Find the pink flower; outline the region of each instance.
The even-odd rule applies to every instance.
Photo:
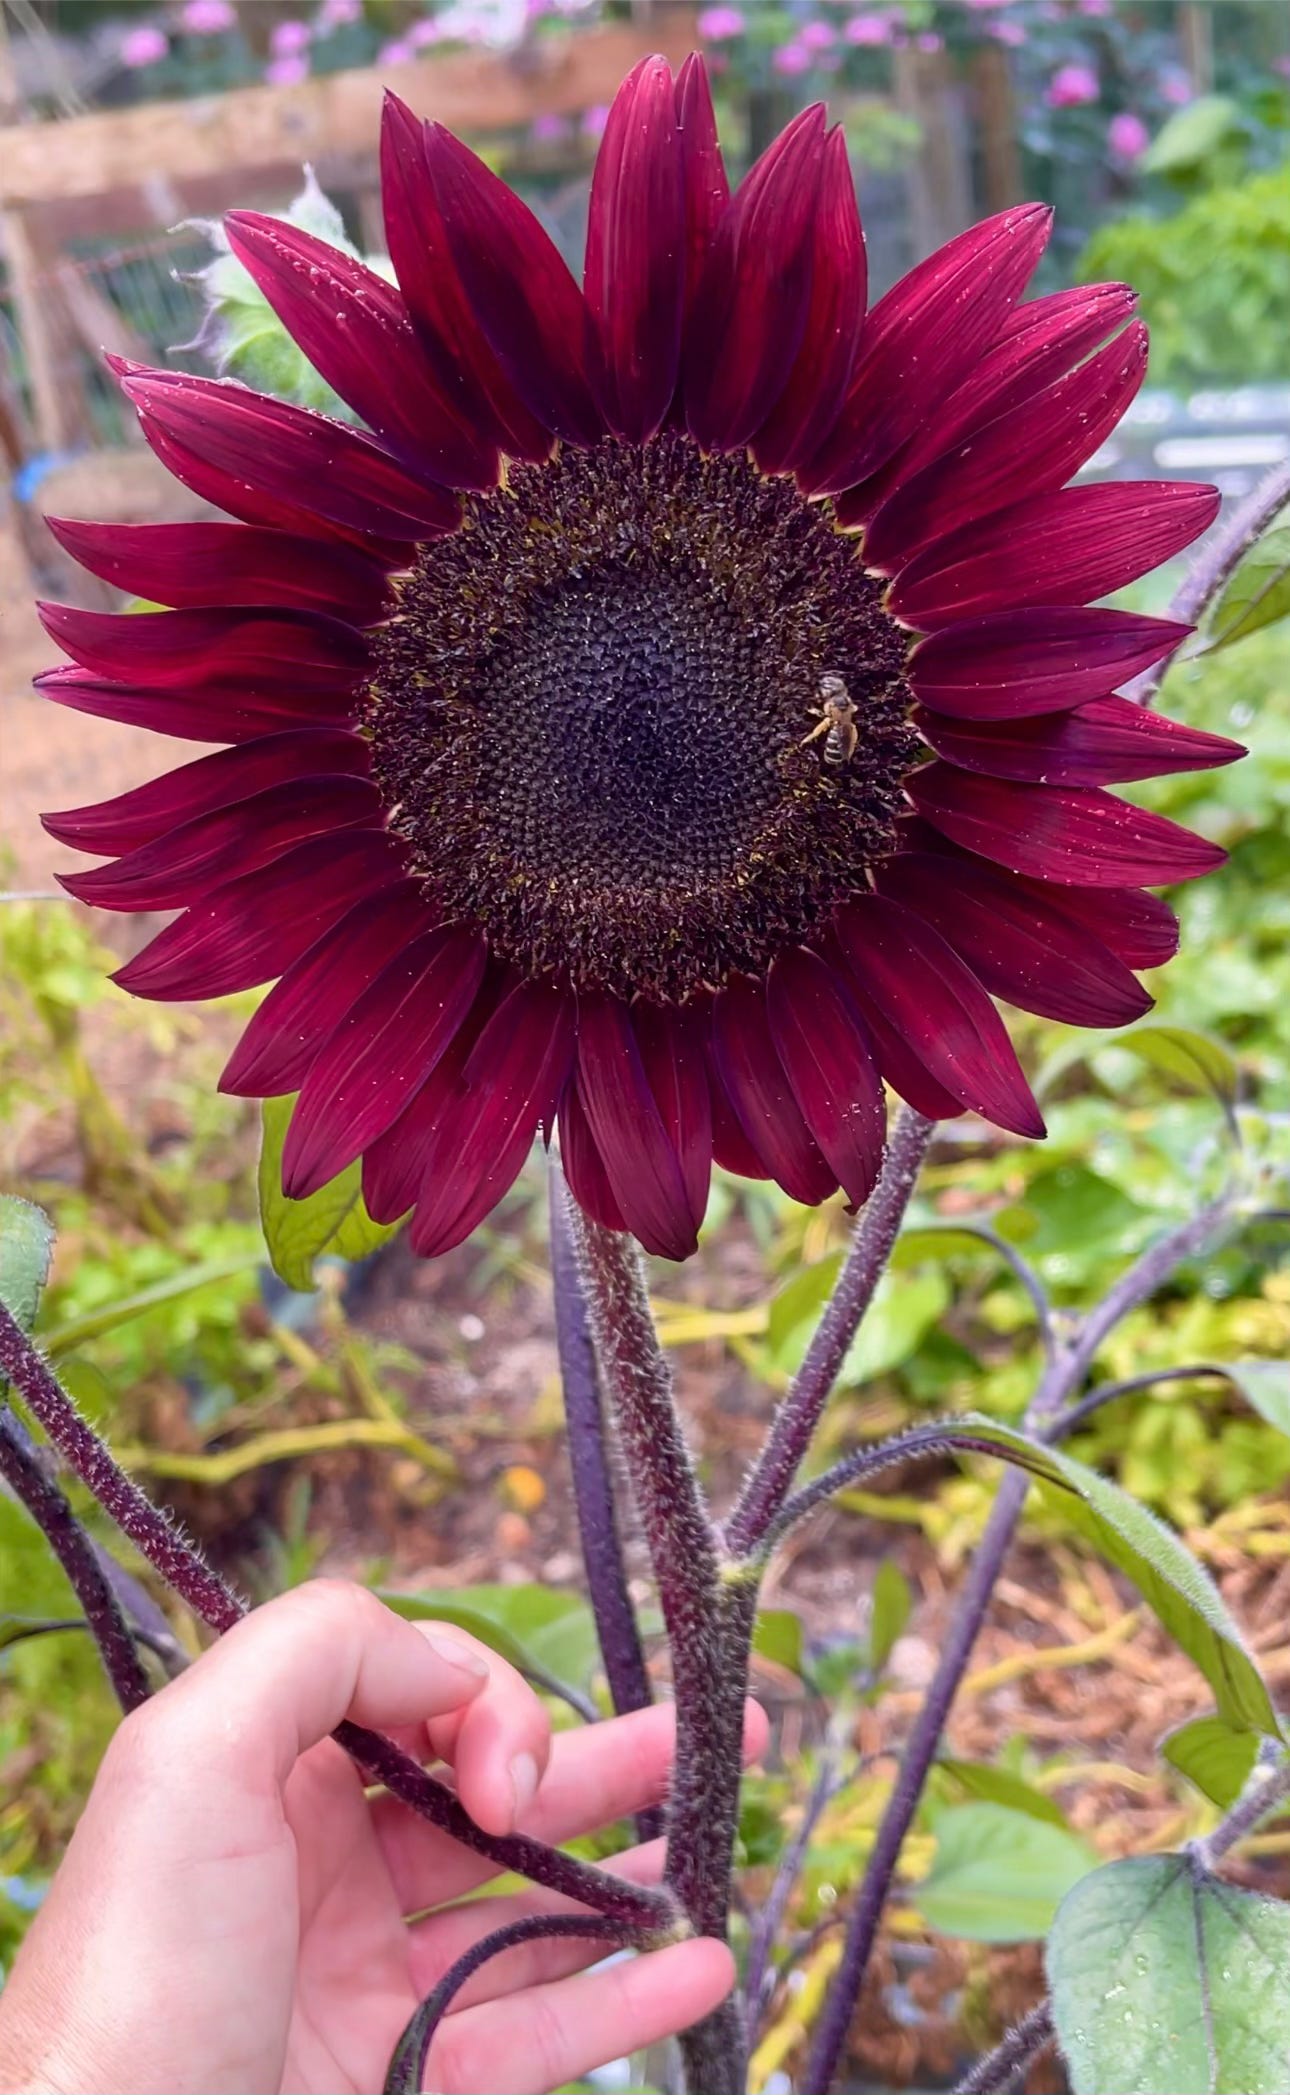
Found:
[[[310,75],[308,58],[301,53],[289,53],[271,59],[264,69],[263,78],[266,84],[278,87],[290,87],[302,83]]]
[[[836,41],[836,32],[831,25],[823,21],[816,20],[808,23],[801,30],[796,40],[805,49],[812,52],[824,51],[832,47]]]
[[[1086,18],[1101,19],[1110,17],[1113,12],[1113,0],[1077,0],[1077,11]]]
[[[850,19],[845,26],[843,33],[845,40],[858,47],[876,47],[888,45],[892,39],[891,25],[886,17],[874,14],[861,14]]]
[[[933,53],[943,49],[943,38],[935,32],[929,31],[918,34],[916,41],[916,47],[921,51],[927,53]]]
[[[409,40],[404,38],[390,41],[378,51],[376,63],[380,66],[386,67],[403,65],[414,59],[415,52]]]
[[[419,20],[410,26],[403,41],[414,51],[429,47],[441,40],[442,34],[439,23],[431,16]]]
[[[1097,74],[1091,67],[1083,64],[1068,64],[1059,68],[1050,81],[1044,97],[1050,106],[1058,109],[1082,106],[1097,101],[1100,92]]]
[[[230,0],[187,0],[180,12],[180,24],[183,30],[192,35],[219,35],[236,27],[236,12]]]
[[[738,8],[727,6],[714,6],[704,10],[698,15],[696,25],[700,38],[709,42],[720,42],[734,39],[743,34],[746,24],[744,15]]]
[[[580,126],[583,136],[589,139],[599,139],[603,134],[606,127],[609,111],[608,105],[593,105],[584,112]]]
[[[351,24],[359,20],[362,14],[362,0],[323,0],[317,18],[317,27],[325,33]]]
[[[795,42],[779,47],[772,53],[772,68],[783,77],[797,77],[809,71],[814,63],[812,52],[799,43]]]
[[[167,36],[158,28],[149,24],[141,24],[126,32],[118,49],[121,64],[131,69],[142,69],[157,63],[166,56],[169,46]]]
[[[1018,48],[1025,45],[1027,38],[1026,30],[1020,22],[1001,20],[988,25],[990,35],[1000,44],[1010,48]]]
[[[1158,87],[1162,97],[1169,105],[1181,107],[1190,102],[1194,96],[1194,90],[1188,75],[1179,68],[1173,68],[1159,76]]]
[[[566,118],[552,113],[544,113],[537,116],[533,121],[530,128],[530,135],[536,143],[556,143],[568,137],[569,127]]]
[[[306,51],[312,38],[312,30],[306,22],[296,19],[289,19],[276,24],[271,31],[269,46],[272,56],[277,59],[297,56]]]
[[[1130,162],[1137,160],[1145,151],[1150,142],[1150,133],[1146,124],[1136,113],[1120,112],[1111,118],[1107,128],[1107,141],[1110,154],[1123,161]]]

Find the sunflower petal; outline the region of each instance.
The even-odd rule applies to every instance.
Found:
[[[826,137],[814,225],[810,302],[803,341],[781,396],[751,445],[758,464],[765,473],[791,471],[811,456],[827,436],[836,419],[848,387],[860,337],[867,290],[866,251],[845,136],[839,126]]]
[[[1178,723],[1115,696],[1091,701],[1071,710],[1027,719],[982,723],[950,721],[930,713],[915,716],[915,723],[932,748],[959,767],[1006,779],[1061,785],[1095,786],[1225,765],[1245,754],[1243,744]]]
[[[661,426],[673,396],[679,367],[685,266],[685,204],[681,145],[671,72],[666,60],[658,56],[642,60],[626,78],[612,105],[593,173],[583,287],[594,346],[591,367],[602,411],[611,430],[629,442],[644,443]]]
[[[770,1030],[764,986],[747,977],[734,977],[714,999],[712,1015],[714,1057],[726,1093],[744,1135],[772,1178],[794,1199],[813,1206],[837,1189],[837,1176],[821,1154],[796,1103],[791,1082],[778,1055]]]
[[[908,666],[909,683],[922,704],[949,716],[967,720],[1007,719],[1062,710],[1101,698],[1182,643],[1193,629],[1187,625],[1096,606],[1047,606],[1002,612],[952,625],[921,640],[914,649]]]
[[[854,1207],[864,1204],[876,1181],[885,1148],[886,1116],[882,1085],[864,1026],[839,977],[816,955],[799,946],[781,951],[771,968],[767,986],[767,1010],[772,1038],[807,1126]]]
[[[1079,887],[1167,884],[1200,876],[1225,862],[1226,852],[1162,816],[1134,807],[1100,790],[1075,787],[1037,787],[970,774],[939,761],[917,772],[907,784],[918,811],[956,843],[1017,873]]]

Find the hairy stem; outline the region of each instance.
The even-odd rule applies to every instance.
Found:
[[[1168,606],[1169,618],[1197,625],[1220,594],[1243,559],[1281,509],[1290,501],[1290,463],[1274,466],[1234,512],[1229,521],[1214,532],[1202,548]],[[1123,695],[1143,706],[1151,706],[1173,658],[1172,654],[1123,686]]]
[[[1260,1763],[1255,1766],[1245,1787],[1220,1824],[1209,1834],[1193,1844],[1192,1852],[1203,1868],[1211,1869],[1237,1845],[1256,1829],[1267,1816],[1290,1801],[1290,1766]]]
[[[1017,2026],[1008,2032],[995,2049],[980,2061],[956,2085],[952,2095],[1007,2095],[1023,2072],[1055,2038],[1050,2004],[1045,2000],[1028,2013]]]
[[[11,1415],[0,1416],[0,1475],[43,1533],[76,1594],[110,1682],[122,1710],[128,1713],[147,1699],[151,1691],[130,1629],[93,1545],[58,1487],[47,1474],[41,1455]]]
[[[575,1210],[574,1221],[597,1354],[627,1461],[668,1635],[676,1709],[677,1737],[664,1875],[696,1931],[725,1940],[742,1765],[743,1718],[757,1590],[756,1576],[728,1577],[681,1428],[672,1390],[672,1378],[653,1325],[639,1252],[631,1238],[605,1229]],[[690,2095],[743,2095],[745,2051],[741,2020],[731,2003],[681,2039]]]
[[[790,1490],[848,1350],[885,1268],[937,1124],[905,1105],[898,1114],[879,1179],[859,1219],[838,1282],[798,1372],[772,1423],[771,1429],[725,1528],[726,1547],[734,1558],[753,1554]]]
[[[634,1606],[630,1597],[616,1513],[606,1421],[567,1188],[555,1159],[549,1165],[550,1245],[556,1332],[568,1433],[567,1438],[584,1564],[612,1706],[620,1714],[648,1706],[652,1698]],[[641,1836],[647,1838],[660,1829],[657,1824]]]
[[[912,1727],[848,1925],[843,1957],[819,2021],[800,2095],[825,2095],[835,2076],[863,1984],[903,1844],[912,1823],[952,1705],[965,1672],[1016,1529],[1028,1488],[1028,1478],[1012,1469],[1002,1481],[945,1636],[937,1668]],[[1077,1392],[1105,1338],[1127,1314],[1147,1300],[1182,1263],[1210,1243],[1229,1215],[1234,1195],[1225,1194],[1143,1252],[1075,1329],[1048,1364],[1023,1421],[1024,1428],[1052,1438],[1055,1417]]]
[[[419,2095],[424,2083],[429,2051],[439,2026],[461,1987],[491,1958],[526,1942],[555,1937],[597,1938],[621,1946],[634,1943],[632,1932],[611,1919],[560,1915],[536,1915],[502,1926],[475,1943],[453,1964],[411,2017],[394,2051],[384,2086],[384,2095]]]
[[[177,1530],[122,1469],[80,1415],[38,1351],[4,1306],[0,1303],[0,1378],[13,1386],[68,1463],[149,1562],[203,1622],[220,1634],[235,1626],[247,1607],[196,1547]],[[337,1739],[356,1762],[420,1815],[487,1859],[606,1914],[644,1927],[667,1928],[676,1920],[677,1904],[668,1892],[634,1885],[525,1836],[496,1837],[482,1832],[469,1818],[453,1793],[382,1735],[346,1723],[337,1728]]]

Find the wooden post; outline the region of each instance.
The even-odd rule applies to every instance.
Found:
[[[38,449],[53,452],[67,449],[87,434],[87,417],[80,385],[70,382],[78,351],[63,309],[54,251],[43,238],[37,211],[16,206],[0,211],[0,242],[6,261],[15,322],[24,353],[33,427]]]
[[[970,224],[973,216],[972,184],[962,107],[954,91],[946,52],[922,52],[908,45],[895,49],[893,71],[897,106],[918,123],[922,142],[908,176],[912,244],[915,258],[924,257]]]
[[[996,43],[983,44],[973,57],[972,66],[982,173],[983,200],[987,214],[994,215],[1023,200],[1023,182],[1011,64],[1007,52]]]

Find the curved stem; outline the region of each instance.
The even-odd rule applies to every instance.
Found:
[[[440,2024],[457,1993],[470,1977],[494,1956],[535,1939],[570,1936],[604,1940],[623,1946],[636,1940],[631,1931],[609,1918],[550,1915],[537,1915],[516,1921],[497,1929],[472,1946],[451,1967],[411,2017],[395,2049],[385,2081],[383,2095],[421,2095],[430,2047]]]
[[[676,1752],[667,1821],[668,1843],[664,1882],[677,1894],[695,1930],[725,1940],[742,1767],[742,1732],[758,1579],[724,1565],[673,1400],[671,1372],[655,1333],[639,1251],[629,1237],[603,1228],[575,1209],[573,1216],[597,1355],[627,1461],[668,1635],[676,1709]],[[730,2003],[680,2039],[690,2095],[743,2095],[745,2042],[738,2010]]]
[[[747,1478],[724,1532],[729,1554],[738,1558],[754,1553],[790,1490],[844,1359],[884,1271],[937,1124],[906,1106],[898,1113],[880,1176],[858,1221],[839,1279],[796,1377],[777,1412],[761,1452]]]
[[[0,1415],[0,1475],[39,1527],[59,1561],[83,1609],[85,1622],[93,1637],[112,1688],[123,1711],[127,1713],[149,1698],[150,1688],[130,1629],[92,1544],[63,1493],[46,1473],[39,1452],[12,1417]]]
[[[1193,625],[1199,622],[1273,518],[1290,500],[1290,463],[1274,467],[1239,506],[1227,523],[1215,531],[1201,550],[1168,606],[1168,617]],[[1123,686],[1123,695],[1142,706],[1151,706],[1173,658],[1173,653]]]
[[[1231,1380],[1228,1371],[1214,1364],[1198,1363],[1174,1368],[1150,1370],[1138,1375],[1100,1385],[1053,1419],[1041,1437],[1054,1444],[1067,1437],[1105,1405],[1125,1395],[1134,1394],[1162,1383],[1206,1379]]]
[[[903,1844],[912,1823],[951,1708],[959,1688],[1019,1520],[1029,1484],[1024,1472],[1010,1469],[1001,1484],[946,1633],[938,1665],[911,1730],[849,1922],[842,1961],[835,1976],[801,2085],[801,2095],[825,2095],[836,2074]],[[1079,1325],[1045,1370],[1022,1425],[1042,1435],[1082,1382],[1107,1335],[1128,1314],[1155,1293],[1177,1266],[1206,1246],[1229,1217],[1235,1195],[1229,1191],[1144,1251]]]
[[[128,1476],[82,1418],[40,1354],[5,1306],[0,1302],[0,1379],[9,1382],[44,1428],[54,1446],[153,1567],[209,1627],[222,1634],[240,1621],[247,1609],[233,1589]],[[498,1864],[606,1914],[647,1927],[668,1927],[675,1921],[677,1908],[668,1892],[634,1885],[525,1836],[492,1837],[474,1826],[454,1794],[390,1741],[357,1725],[341,1724],[335,1736],[354,1759],[411,1808],[463,1844]]]
[[[952,2095],[1006,2095],[1015,2085],[1017,2078],[1054,2039],[1055,2033],[1050,2004],[1045,2000],[1030,2011],[1016,2027],[1009,2031],[994,2050],[981,2060],[956,2085]]]

